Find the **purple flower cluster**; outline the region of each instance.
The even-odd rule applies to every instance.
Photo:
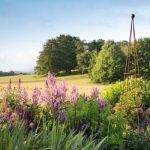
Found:
[[[94,87],[92,90],[91,97],[95,97],[98,103],[99,109],[100,109],[104,108],[107,104],[107,101],[106,100],[102,100],[99,95],[99,91],[97,87]]]
[[[26,103],[28,99],[28,94],[25,88],[21,91],[21,96],[23,104],[24,103]]]
[[[40,89],[37,87],[35,87],[32,92],[31,94],[31,98],[32,102],[34,105],[38,105],[40,101],[40,97],[41,93]]]
[[[40,95],[41,101],[47,102],[45,103],[49,105],[53,108],[51,109],[57,110],[59,109],[61,104],[65,101],[66,97],[67,89],[67,85],[65,81],[63,79],[62,82],[59,84],[56,83],[56,79],[54,75],[52,75],[49,71],[48,76],[48,77],[46,81],[45,89],[42,93],[41,91],[41,97]]]
[[[40,113],[40,109],[44,110],[44,106],[46,106],[46,109],[50,110],[50,115],[56,116],[56,118],[59,118],[59,123],[64,123],[66,118],[66,111],[63,104],[66,101],[70,102],[73,106],[75,106],[79,97],[78,88],[74,85],[70,88],[70,93],[67,93],[68,91],[67,85],[65,81],[66,80],[63,80],[59,83],[56,82],[56,77],[52,74],[49,71],[47,79],[45,83],[45,88],[42,90],[35,86],[31,93],[30,98],[25,88],[22,88],[21,83],[21,79],[18,80],[18,85],[17,89],[13,90],[12,87],[12,83],[11,79],[10,79],[8,87],[8,91],[14,94],[15,92],[13,91],[16,91],[16,95],[20,97],[21,99],[19,102],[17,101],[15,110],[17,115],[19,119],[23,118],[28,125],[34,120],[34,109],[36,109],[36,116],[39,111]],[[99,95],[99,91],[97,87],[93,87],[91,94],[89,95],[84,94],[84,99],[87,100],[92,100],[93,98],[97,100],[99,108],[103,108],[107,105],[106,101],[100,99]],[[11,109],[8,113],[8,117],[10,117],[14,116],[14,115]],[[87,127],[87,122],[86,125]]]
[[[78,97],[78,90],[76,86],[74,85],[73,85],[71,90],[70,97],[70,102],[74,104],[76,104]]]

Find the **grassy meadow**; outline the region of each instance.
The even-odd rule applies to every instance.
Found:
[[[15,87],[17,87],[17,83],[19,78],[21,78],[22,83],[22,87],[26,88],[27,90],[28,91],[29,91],[35,87],[36,86],[37,86],[42,89],[43,89],[45,85],[45,81],[47,77],[36,75],[16,75],[18,76],[14,76],[0,77],[0,88],[7,88],[10,78],[12,82],[12,85]],[[57,82],[59,83],[64,78],[68,85],[69,90],[73,84],[77,86],[79,91],[79,93],[85,93],[83,92],[90,93],[93,87],[97,87],[99,90],[100,91],[104,90],[108,85],[104,85],[96,83],[92,83],[90,79],[88,78],[88,74],[83,74],[85,75],[75,75],[65,76],[57,77]]]

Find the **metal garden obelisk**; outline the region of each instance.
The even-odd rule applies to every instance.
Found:
[[[127,53],[126,62],[124,76],[124,78],[126,78],[132,75],[135,75],[133,76],[137,77],[139,76],[139,72],[138,57],[138,53],[136,47],[136,42],[135,29],[134,22],[135,14],[132,14],[131,17],[131,24],[130,31],[129,40]],[[131,59],[131,52],[132,54],[133,59]],[[133,37],[133,42],[132,40]]]

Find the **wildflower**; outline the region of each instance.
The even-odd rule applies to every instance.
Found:
[[[41,104],[46,102],[46,96],[44,92],[41,92],[39,99],[39,103]]]
[[[11,119],[13,112],[11,111],[9,111],[7,115],[8,119]]]
[[[91,96],[94,97],[98,98],[99,96],[99,91],[97,87],[93,87],[92,91]]]
[[[104,108],[107,104],[107,101],[103,100],[98,100],[98,105],[100,109]]]
[[[61,124],[65,124],[64,123],[66,119],[66,112],[63,110],[62,109],[59,113],[59,121]]]
[[[18,111],[19,118],[22,119],[23,115],[24,115],[24,111],[22,106],[19,106],[17,111]]]
[[[76,86],[74,85],[73,84],[71,91],[70,97],[70,101],[74,104],[75,104],[78,98],[78,90]]]
[[[53,106],[54,111],[58,111],[60,107],[60,103],[59,102],[55,102]]]
[[[63,80],[62,83],[61,83],[59,88],[60,100],[62,103],[65,99],[67,90],[67,86],[65,80]]]
[[[32,102],[34,105],[38,105],[39,101],[39,98],[41,94],[40,89],[39,91],[38,87],[35,87],[32,92],[32,98],[31,96]]]
[[[48,71],[48,76],[47,83],[52,86],[54,86],[56,82],[56,79],[54,75],[49,72]]]
[[[21,91],[21,96],[23,103],[26,103],[28,99],[28,94],[25,88]]]

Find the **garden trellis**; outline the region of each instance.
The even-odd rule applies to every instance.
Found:
[[[132,75],[135,75],[135,77],[139,77],[139,72],[138,57],[138,52],[136,46],[136,42],[135,29],[134,22],[135,14],[132,14],[131,17],[131,24],[130,31],[129,40],[127,53],[126,62],[124,76],[124,78],[126,78]],[[131,53],[133,49],[133,53],[134,59],[132,63],[131,59]],[[132,72],[131,64],[133,63],[134,67],[134,72]],[[132,36],[133,38],[133,43],[132,40]]]

